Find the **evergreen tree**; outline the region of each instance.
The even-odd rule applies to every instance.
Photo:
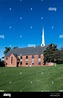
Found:
[[[51,43],[49,46],[48,44],[48,46],[44,52],[44,62],[55,62],[59,57],[59,50],[57,49],[57,45]]]

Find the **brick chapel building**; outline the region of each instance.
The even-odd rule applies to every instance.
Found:
[[[24,66],[22,67],[27,66],[40,66],[44,65],[44,58],[43,53],[45,50],[47,46],[42,46],[44,47],[38,46],[34,47],[30,47],[22,48],[11,49],[6,55],[4,59],[5,63],[5,66],[9,67],[13,67]]]
[[[40,66],[44,65],[44,57],[43,53],[47,47],[45,44],[44,37],[44,27],[42,30],[42,42],[41,46],[31,47],[22,48],[12,49],[7,53],[4,59],[5,63],[6,66],[11,67],[25,66]]]

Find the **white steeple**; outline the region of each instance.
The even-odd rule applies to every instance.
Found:
[[[43,26],[42,33],[42,42],[41,47],[45,46],[44,34],[44,28]]]

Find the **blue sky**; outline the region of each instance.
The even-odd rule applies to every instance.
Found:
[[[40,46],[41,44],[42,27],[44,27],[45,35],[45,44],[48,44],[53,43],[57,44],[57,45],[59,49],[62,45],[63,47],[63,0],[20,0],[22,1],[18,0],[0,0],[0,57],[4,56],[3,55],[3,51],[4,51],[6,46],[13,48],[14,46],[18,46],[19,48],[23,47],[27,47],[29,43],[30,44],[35,44],[36,46]],[[4,38],[2,37],[3,35],[4,37]],[[56,8],[56,12],[55,10]]]

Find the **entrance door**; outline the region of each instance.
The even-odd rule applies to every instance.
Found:
[[[17,68],[19,66],[19,62],[17,62]]]

